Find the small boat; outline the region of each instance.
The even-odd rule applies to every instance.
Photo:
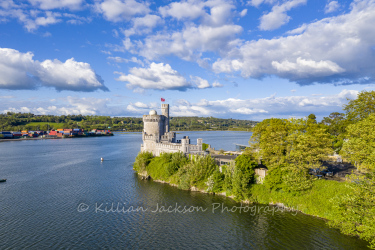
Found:
[[[0,179],[0,182],[6,182],[7,179]]]

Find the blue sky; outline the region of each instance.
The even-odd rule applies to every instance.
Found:
[[[354,99],[361,90],[374,90],[375,64],[375,0],[338,1],[286,0],[258,0],[240,1],[218,0],[204,1],[198,0],[184,1],[86,0],[0,0],[0,112],[31,112],[37,114],[65,115],[70,114],[123,116],[139,116],[159,107],[161,96],[171,105],[171,116],[207,116],[256,120],[274,117],[304,117],[314,112],[319,119],[341,109],[347,98]]]

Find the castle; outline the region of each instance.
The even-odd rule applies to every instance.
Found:
[[[155,110],[151,110],[148,115],[143,115],[143,121],[144,127],[142,135],[143,144],[141,146],[141,152],[147,151],[152,152],[154,156],[158,156],[162,153],[166,152],[167,153],[182,152],[186,155],[191,154],[203,154],[202,145],[202,139],[197,139],[197,145],[190,144],[190,140],[188,136],[184,136],[184,138],[180,140],[176,140],[176,132],[169,132],[169,104],[162,104],[161,109],[163,113],[159,116]]]

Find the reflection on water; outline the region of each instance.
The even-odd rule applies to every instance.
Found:
[[[0,143],[0,178],[8,178],[7,183],[0,183],[0,240],[2,249],[25,248],[39,249],[50,248],[71,248],[75,249],[90,248],[229,248],[282,249],[363,249],[367,246],[363,241],[343,235],[336,230],[327,227],[323,221],[310,216],[288,212],[262,212],[270,206],[257,205],[258,213],[239,211],[221,211],[221,206],[231,209],[242,205],[225,197],[180,190],[165,184],[140,180],[132,169],[132,164],[140,148],[141,134],[130,133],[107,137],[85,138],[54,140],[22,141]],[[234,143],[245,144],[250,137],[250,133],[242,132],[183,132],[193,139],[202,138],[213,147],[234,150]],[[173,209],[177,207],[199,207],[203,210],[185,213]],[[154,212],[156,207],[171,207],[170,211]],[[220,209],[212,210],[216,204],[220,204]],[[138,207],[144,209],[135,211]],[[99,161],[102,156],[104,161]]]

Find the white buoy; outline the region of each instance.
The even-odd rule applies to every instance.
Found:
[[[105,159],[101,158],[101,162],[102,161]]]

